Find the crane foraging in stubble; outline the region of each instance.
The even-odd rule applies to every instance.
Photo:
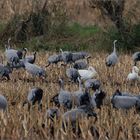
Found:
[[[5,45],[5,55],[8,62],[10,63],[14,61],[16,63],[18,63],[21,58],[22,60],[23,55],[23,51],[27,50],[26,49],[26,48],[21,49],[23,50],[18,50],[12,49],[10,44],[11,38],[9,38],[8,41],[8,45]]]
[[[24,59],[28,62],[32,64],[34,64],[36,59],[36,51],[32,53],[34,54],[26,56],[27,52],[27,49],[25,47],[24,51],[25,49]]]
[[[0,110],[4,110],[2,111],[6,110],[7,106],[7,100],[4,96],[0,94]]]
[[[128,93],[124,93],[119,91],[120,90],[116,90],[111,99],[112,106],[115,108],[119,109],[123,109],[127,110],[132,108],[134,107],[137,109],[135,110],[140,110],[140,99],[139,95],[136,96]]]
[[[41,88],[37,87],[36,87],[32,89],[31,89],[28,94],[27,98],[28,99],[24,101],[23,106],[26,104],[28,104],[28,110],[30,110],[30,106],[33,105],[31,106],[35,105],[36,102],[38,102],[38,110],[41,110],[42,108],[42,104],[43,90]]]
[[[59,55],[55,54],[50,56],[49,55],[48,61],[48,65],[47,63],[46,67],[50,66],[50,64],[56,64],[61,61],[62,61],[62,57],[61,54],[57,54]]]
[[[138,61],[140,61],[140,52],[135,52],[132,56],[133,62],[134,60],[134,65],[136,66]]]

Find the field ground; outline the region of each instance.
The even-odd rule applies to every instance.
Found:
[[[69,82],[65,75],[65,69],[67,68],[56,66],[51,66],[46,68],[47,76],[48,83],[43,83],[38,80],[34,83],[27,81],[27,78],[30,79],[32,78],[27,76],[24,70],[16,70],[10,75],[12,80],[8,81],[1,81],[0,86],[1,94],[7,97],[8,103],[8,110],[4,113],[0,113],[0,139],[9,139],[13,140],[22,139],[20,140],[26,139],[30,140],[31,139],[39,140],[40,139],[74,139],[76,136],[70,131],[64,133],[61,126],[61,117],[55,121],[54,128],[54,136],[51,135],[50,132],[51,131],[49,126],[50,122],[45,118],[46,108],[54,107],[54,105],[49,102],[51,97],[56,94],[59,90],[58,84],[57,82],[59,77],[64,77],[65,81],[65,88],[71,91],[78,90],[78,85]],[[124,54],[119,56],[119,63],[113,68],[108,69],[105,65],[105,59],[108,54],[100,53],[94,53],[90,61],[90,65],[94,67],[98,73],[97,79],[101,81],[102,85],[102,89],[108,94],[104,102],[104,106],[100,109],[94,109],[98,116],[98,121],[94,124],[94,119],[90,118],[89,120],[85,120],[81,121],[82,134],[80,139],[84,139],[89,140],[93,138],[89,130],[90,126],[95,126],[100,134],[100,140],[123,140],[130,139],[128,140],[136,139],[140,139],[140,117],[133,108],[127,112],[120,110],[113,109],[110,103],[110,97],[114,91],[118,88],[123,91],[127,91],[138,94],[140,91],[140,84],[138,83],[131,85],[127,83],[126,78],[132,67],[133,62],[130,56]],[[43,99],[43,111],[41,112],[38,111],[36,105],[29,113],[26,106],[23,109],[22,104],[25,99],[26,99],[28,90],[36,86],[42,88],[44,92]],[[43,52],[37,54],[37,59],[36,63],[44,68],[47,63],[48,53]],[[11,105],[11,101],[12,103],[18,95],[15,105]],[[60,112],[65,112],[62,108]],[[42,124],[46,124],[43,129]]]

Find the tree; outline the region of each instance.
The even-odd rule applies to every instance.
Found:
[[[125,29],[124,28],[124,23],[122,15],[123,13],[125,0],[90,0],[92,7],[96,7],[100,9],[102,13],[102,15],[104,15],[108,16],[111,21],[113,21],[113,22],[116,26],[118,29],[119,30]]]

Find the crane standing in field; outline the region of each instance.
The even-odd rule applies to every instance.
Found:
[[[66,64],[70,63],[74,63],[78,60],[83,59],[90,57],[88,53],[86,52],[77,52],[63,51],[61,48],[60,50],[62,58],[62,61]]]
[[[21,58],[22,60],[23,55],[23,51],[27,50],[24,48],[21,50],[16,50],[11,48],[10,41],[11,40],[9,37],[8,41],[8,45],[5,45],[5,50],[6,48],[5,53],[6,58],[8,62],[9,63],[13,63],[14,61],[16,65],[18,63]]]
[[[72,95],[69,91],[65,90],[64,89],[64,83],[63,79],[59,79],[59,83],[60,89],[59,93],[58,98],[60,105],[68,109],[71,109],[72,107]]]
[[[77,69],[73,68],[70,68],[66,69],[66,74],[68,78],[72,81],[77,82],[78,80],[79,74]]]
[[[34,55],[30,55],[26,56],[27,52],[27,49],[25,49],[25,54],[24,59],[28,62],[32,64],[34,64],[36,59],[36,51],[32,54]]]
[[[37,76],[41,78],[46,78],[46,71],[42,68],[37,65],[33,64],[32,64],[26,61],[24,61],[25,70],[34,77]]]
[[[36,102],[38,102],[38,110],[41,110],[42,108],[42,104],[43,90],[41,88],[37,87],[32,89],[31,89],[28,94],[27,98],[28,99],[24,101],[23,106],[28,103],[28,110],[30,110],[30,105],[35,105]]]
[[[12,73],[13,69],[9,64],[6,65],[0,64],[0,75],[2,78],[5,77],[8,79],[6,80],[10,80],[10,78],[9,74]]]
[[[2,111],[6,110],[7,106],[7,99],[2,95],[0,95],[0,110],[4,110]]]
[[[56,55],[58,54],[54,54],[54,55],[49,56],[48,61],[48,65],[47,63],[46,67],[50,66],[50,64],[56,64],[61,61],[62,61],[62,55],[60,54]]]
[[[114,43],[114,48],[112,53],[106,58],[106,66],[110,67],[111,66],[115,66],[118,61],[118,57],[116,51],[116,44],[117,40],[114,40],[113,45]]]
[[[116,51],[116,44],[117,40],[114,40],[113,45],[114,49],[113,47],[113,51],[106,59],[106,65],[107,67],[111,67],[112,65],[113,69],[113,74],[115,72],[114,69],[115,64],[116,65],[118,61],[118,57]],[[110,75],[109,68],[108,71],[109,75],[108,76],[110,80],[112,76]],[[112,80],[111,79],[111,81],[112,81]]]
[[[135,52],[132,56],[133,62],[134,60],[134,65],[136,66],[138,61],[140,61],[140,52]]]
[[[135,96],[130,94],[124,94],[122,93],[118,90],[116,90],[112,97],[111,102],[113,107],[119,109],[130,109],[134,107],[138,110],[140,110],[140,100],[139,96]]]
[[[63,62],[65,63],[65,65],[69,63],[72,63],[72,53],[68,51],[63,51],[61,48],[60,50]]]
[[[101,82],[99,80],[95,79],[90,79],[86,80],[84,84],[86,89],[87,87],[89,89],[90,88],[94,90],[92,91],[95,91],[100,88],[101,84]]]
[[[80,133],[80,128],[79,124],[79,120],[91,117],[95,117],[95,123],[97,120],[97,115],[94,111],[90,106],[82,105],[84,106],[79,106],[78,108],[74,108],[69,111],[65,112],[62,116],[62,126],[65,131],[69,125],[72,126],[72,129],[75,134],[76,130],[79,131],[78,133]]]
[[[72,66],[76,69],[84,69],[88,68],[89,64],[89,58],[91,58],[91,56],[89,56],[85,58],[87,60],[83,61],[85,60],[79,60],[75,61],[74,65]]]

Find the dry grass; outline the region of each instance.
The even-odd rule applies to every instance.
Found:
[[[46,69],[48,76],[48,83],[43,83],[36,81],[34,86],[32,82],[28,82],[23,80],[25,75],[25,70],[17,70],[12,73],[11,77],[12,81],[0,81],[0,89],[2,94],[7,97],[8,103],[8,108],[7,112],[0,114],[0,139],[9,139],[13,140],[22,139],[37,139],[35,140],[42,139],[73,139],[77,137],[70,131],[66,133],[62,132],[61,121],[61,117],[55,121],[54,126],[54,137],[50,133],[51,129],[50,128],[50,122],[45,117],[46,108],[55,106],[49,103],[51,97],[56,94],[59,89],[57,82],[59,76],[65,77],[65,72],[65,68],[60,68],[55,66],[51,66]],[[140,139],[140,116],[136,113],[134,109],[132,109],[126,113],[125,111],[113,109],[108,100],[106,100],[104,105],[101,110],[97,109],[95,110],[98,115],[98,120],[94,125],[94,119],[84,120],[81,122],[82,134],[80,139],[87,139],[89,140],[93,138],[89,130],[90,126],[96,126],[97,130],[99,131],[100,137],[99,139],[102,140],[108,139],[113,140]],[[93,57],[90,61],[90,65],[94,66],[99,74],[99,78],[102,82],[102,89],[107,92],[107,96],[111,96],[111,95],[115,90],[117,88],[124,91],[129,91],[138,94],[140,89],[138,84],[131,86],[126,82],[127,75],[130,71],[132,65],[132,61],[130,56],[124,54],[120,56],[120,63],[117,64],[113,71],[113,68],[107,69],[104,62],[105,62],[104,58],[107,56],[104,53],[100,54],[93,53]],[[35,86],[39,86],[44,90],[43,105],[43,111],[41,112],[38,111],[36,106],[28,113],[26,105],[23,109],[22,104],[25,99],[26,99],[28,90]],[[37,59],[36,63],[40,65],[45,67],[48,55],[49,54],[43,53],[39,53]],[[74,91],[78,89],[78,85],[70,84],[66,78],[65,79],[66,83],[65,84],[65,88],[71,91]],[[15,105],[12,106],[11,103],[18,95],[19,97],[17,100]],[[42,127],[42,124],[45,124],[45,128]]]

